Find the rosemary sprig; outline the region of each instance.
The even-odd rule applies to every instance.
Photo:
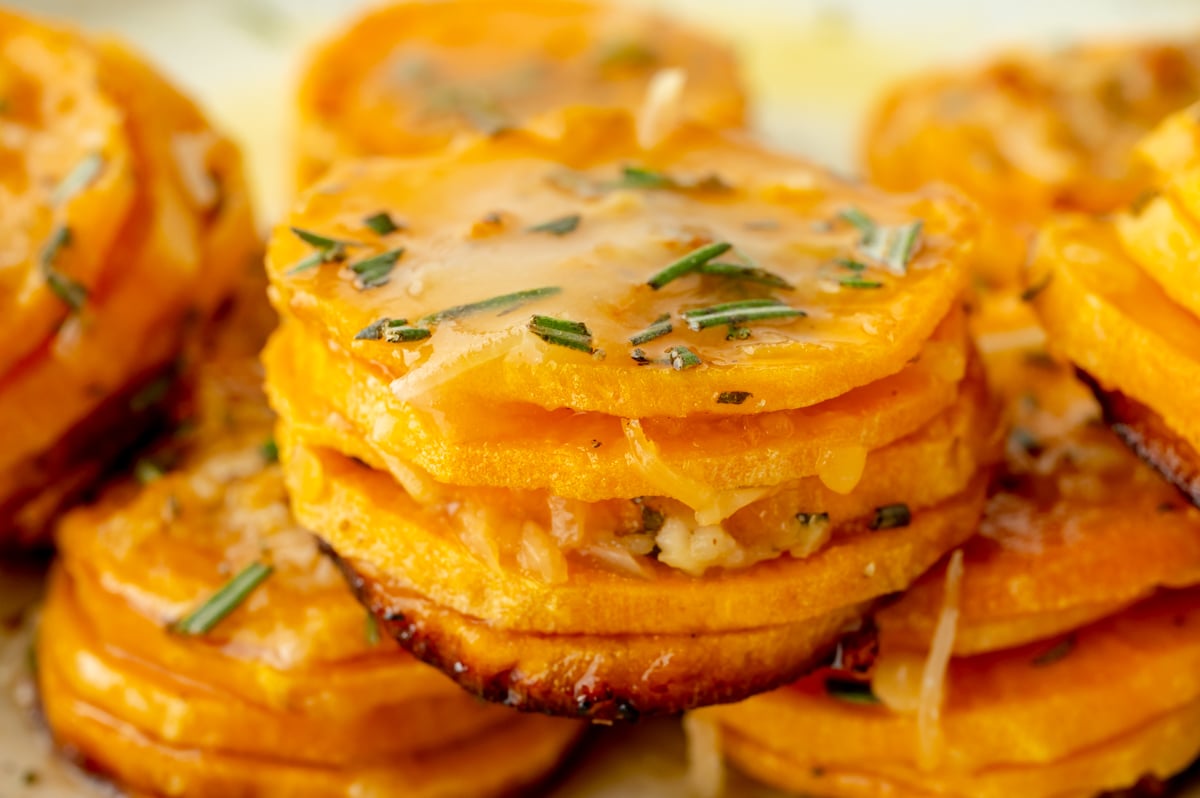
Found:
[[[850,258],[837,258],[834,262],[842,268],[855,272],[863,272],[868,268],[866,264],[860,261]]]
[[[88,294],[87,288],[80,283],[66,276],[55,267],[54,263],[61,251],[72,243],[72,233],[66,225],[60,225],[52,231],[48,240],[41,252],[39,261],[42,274],[48,288],[73,311],[78,312],[84,307]]]
[[[356,275],[355,286],[361,290],[382,286],[390,281],[390,275],[396,263],[406,250],[402,246],[393,250],[388,251],[349,265],[350,270]]]
[[[59,206],[91,185],[99,176],[103,170],[105,163],[103,155],[95,151],[81,159],[76,165],[63,179],[54,190],[51,197],[52,205]]]
[[[169,629],[172,633],[188,636],[197,636],[207,634],[247,599],[273,572],[273,568],[261,562],[255,562],[245,568],[199,607],[188,615],[170,625]]]
[[[264,461],[268,464],[279,462],[279,452],[277,443],[274,437],[269,437],[259,446],[259,451]]]
[[[521,291],[494,297],[476,302],[452,307],[421,318],[418,323],[422,325],[435,324],[473,314],[496,309],[502,315],[531,302],[560,293],[562,288],[554,286]]]
[[[727,325],[737,325],[753,321],[784,318],[799,318],[807,315],[804,311],[793,308],[776,299],[755,299],[724,303],[683,312],[682,316],[691,330],[698,331],[712,326]]]
[[[591,354],[595,352],[592,343],[592,336],[585,323],[555,318],[542,315],[534,315],[530,317],[529,328],[532,333],[548,343]]]
[[[746,400],[752,396],[752,392],[742,391],[727,391],[718,393],[717,404],[726,404],[739,405],[743,404]]]
[[[870,530],[881,530],[894,528],[907,527],[911,522],[911,511],[906,503],[895,503],[876,508],[874,517],[869,526]]]
[[[646,283],[656,291],[671,282],[694,271],[699,267],[730,250],[733,246],[727,242],[716,242],[698,248],[673,262],[651,277]]]
[[[680,371],[701,365],[702,361],[689,347],[681,345],[670,348],[667,352],[668,361],[675,370]]]
[[[794,290],[794,286],[781,276],[767,270],[754,266],[721,261],[709,261],[698,266],[696,270],[698,273],[757,283],[786,290]]]
[[[629,338],[630,343],[636,346],[645,344],[658,338],[667,335],[673,331],[673,327],[670,321],[670,313],[659,316],[650,326]]]
[[[908,224],[892,227],[881,227],[871,242],[864,242],[862,249],[865,253],[882,262],[895,274],[904,274],[915,253],[923,227],[923,222],[918,220]]]
[[[430,337],[432,331],[424,327],[410,326],[407,319],[400,319],[382,318],[364,328],[357,333],[354,340],[385,340],[390,343],[402,343],[418,341]]]
[[[285,273],[289,276],[294,275],[316,267],[324,263],[339,262],[346,258],[347,248],[351,246],[358,246],[357,242],[344,241],[323,236],[300,228],[292,227],[292,232],[305,243],[313,247],[315,251],[294,265]]]
[[[363,224],[378,235],[383,236],[396,232],[403,228],[395,222],[388,212],[384,211],[380,211],[363,219]]]
[[[839,212],[838,217],[852,225],[860,232],[862,243],[866,244],[877,236],[878,227],[874,220],[869,217],[866,213],[855,207],[849,207]]]
[[[527,232],[540,233],[546,233],[558,236],[564,236],[576,230],[581,220],[581,214],[572,214],[541,223],[527,228]]]

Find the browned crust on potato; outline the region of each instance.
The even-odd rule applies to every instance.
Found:
[[[1083,369],[1076,368],[1077,376],[1091,388],[1101,406],[1105,421],[1130,449],[1173,484],[1193,504],[1200,507],[1200,453],[1186,440],[1173,431],[1156,411],[1119,391],[1106,388]]]
[[[580,634],[567,637],[497,629],[482,620],[465,616],[376,578],[365,564],[342,558],[324,542],[321,548],[337,563],[357,597],[378,619],[382,627],[413,655],[442,671],[465,689],[487,700],[525,711],[606,721],[633,721],[643,717],[674,714],[701,706],[737,701],[793,681],[827,661],[841,636],[854,629],[870,607],[866,603],[836,610],[818,618],[778,626],[705,634],[604,636]]]

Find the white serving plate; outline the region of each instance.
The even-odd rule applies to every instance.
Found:
[[[931,64],[978,59],[997,49],[1022,45],[1055,46],[1078,38],[1200,32],[1200,2],[1192,0],[1010,0],[1003,2],[924,0],[626,0],[636,4],[666,9],[730,39],[740,50],[754,95],[758,127],[772,143],[807,154],[843,171],[854,172],[858,128],[871,99],[892,80]],[[284,162],[295,67],[307,44],[367,2],[360,0],[9,0],[9,6],[66,19],[89,29],[116,33],[131,41],[190,91],[243,146],[258,196],[263,226],[276,221],[286,204]],[[0,798],[81,798],[112,793],[55,761],[47,737],[31,717],[32,688],[26,675],[30,624],[18,627],[16,620],[29,617],[40,586],[41,569],[0,565]],[[603,730],[551,795],[555,798],[686,798],[683,738],[676,722],[657,721],[626,729]],[[776,794],[734,776],[727,794],[758,798]],[[1200,787],[1187,794],[1200,798]]]

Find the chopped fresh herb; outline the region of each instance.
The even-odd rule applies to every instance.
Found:
[[[550,286],[511,293],[472,303],[452,307],[423,317],[419,320],[420,324],[434,324],[489,310],[496,310],[502,315],[531,302],[560,293],[562,288]]]
[[[633,68],[645,68],[653,65],[658,62],[659,56],[648,44],[643,41],[632,39],[623,39],[607,43],[600,49],[597,60],[598,66],[602,69]]]
[[[804,311],[792,308],[776,299],[768,298],[737,301],[686,311],[681,314],[690,329],[697,331],[713,326],[742,324],[746,322],[771,319],[803,317],[807,315]]]
[[[742,391],[727,391],[718,393],[717,404],[726,404],[739,405],[743,404],[746,400],[752,396],[752,392]]]
[[[378,235],[383,236],[396,232],[402,229],[392,218],[387,211],[382,211],[367,217],[363,220],[363,224]]]
[[[617,184],[618,188],[641,189],[671,189],[679,186],[676,180],[663,172],[632,166],[625,166],[622,170],[622,175]]]
[[[874,517],[869,526],[870,530],[879,530],[906,527],[911,523],[911,513],[907,504],[901,503],[895,503],[876,508]]]
[[[558,236],[562,236],[570,233],[576,230],[581,220],[581,214],[572,214],[555,219],[527,228],[527,232],[542,233],[546,233]]]
[[[919,220],[908,224],[892,227],[878,227],[875,236],[869,241],[863,241],[862,248],[865,253],[886,265],[895,274],[905,274],[916,250],[924,224]]]
[[[360,290],[364,290],[382,286],[389,282],[391,273],[398,260],[405,252],[405,248],[401,247],[371,257],[349,265],[350,270],[356,275],[355,284]]]
[[[142,485],[146,485],[158,480],[165,476],[165,471],[161,464],[151,458],[141,458],[135,463],[134,470],[134,476],[137,482]]]
[[[1133,216],[1140,216],[1147,206],[1160,195],[1160,190],[1156,188],[1150,188],[1141,192],[1130,204],[1130,211]]]
[[[893,226],[881,226],[862,211],[856,208],[848,208],[839,213],[839,218],[853,225],[860,233],[859,245],[863,252],[886,265],[893,272],[899,274],[905,273],[918,245],[924,222],[918,220],[908,224]]]
[[[255,562],[245,568],[192,613],[170,625],[170,631],[177,634],[195,636],[207,634],[247,599],[273,572],[273,568],[261,562]]]
[[[315,251],[288,269],[287,274],[292,275],[306,271],[325,263],[341,261],[345,259],[347,247],[359,245],[355,242],[337,240],[292,226],[291,231],[304,242],[313,247]]]
[[[636,348],[631,351],[631,358],[640,365],[648,365],[651,361],[650,359],[646,354],[644,350],[640,348]]]
[[[30,769],[23,772],[22,777],[22,782],[24,786],[29,787],[37,786],[41,781],[41,775],[38,771]]]
[[[861,240],[864,246],[876,237],[878,229],[877,223],[865,213],[859,209],[851,207],[839,212],[838,217],[854,226],[861,233]]]
[[[630,343],[634,345],[641,345],[647,343],[672,332],[673,327],[670,321],[670,313],[659,316],[648,328],[634,335],[629,338]]]
[[[694,271],[700,266],[723,254],[731,249],[732,245],[727,242],[716,242],[698,248],[670,264],[650,278],[647,283],[652,289],[657,290],[678,278],[686,275]]]
[[[774,273],[758,267],[741,264],[719,261],[710,261],[697,266],[696,271],[702,274],[720,276],[738,280],[753,282],[786,290],[793,290],[794,286],[782,277]]]
[[[596,351],[592,346],[592,336],[585,323],[554,318],[549,316],[533,315],[529,323],[529,328],[532,333],[548,343],[592,354]]]
[[[365,615],[365,635],[368,646],[375,647],[379,645],[381,637],[377,618],[370,610],[366,610]]]
[[[354,340],[382,340],[383,336],[384,327],[389,324],[392,320],[388,318],[382,318],[366,326],[355,335]],[[401,323],[407,323],[406,319]]]
[[[165,399],[174,381],[173,376],[163,375],[152,380],[130,397],[129,404],[129,409],[137,414],[157,405]]]
[[[279,462],[279,451],[277,443],[274,437],[270,437],[263,442],[259,448],[260,453],[264,461],[269,464]]]
[[[1023,290],[1020,297],[1023,302],[1030,302],[1035,298],[1049,286],[1053,278],[1053,272],[1048,272],[1044,277],[1037,282],[1030,285]]]
[[[91,185],[99,176],[103,170],[105,162],[102,153],[91,153],[79,161],[76,165],[64,178],[52,192],[51,203],[56,206],[61,205]]]
[[[726,340],[744,340],[750,338],[752,334],[751,329],[734,324],[731,324],[726,335]]]
[[[670,348],[667,352],[668,359],[672,367],[678,371],[701,365],[701,360],[689,347],[680,345]]]
[[[803,526],[817,526],[829,523],[830,518],[828,512],[814,513],[800,512],[795,515],[796,520]]]
[[[431,336],[431,330],[426,328],[409,326],[402,324],[391,324],[386,326],[383,332],[383,339],[389,343],[408,343],[423,340]]]
[[[877,280],[870,280],[855,276],[843,278],[839,280],[839,285],[846,288],[863,289],[878,289],[883,288],[884,283]]]
[[[861,272],[867,270],[867,265],[857,260],[850,258],[839,258],[834,261],[840,267],[856,272]]]
[[[647,504],[642,503],[641,507],[642,513],[642,531],[648,533],[654,533],[659,531],[663,528],[665,521],[665,515],[660,511]]]
[[[867,705],[880,704],[879,698],[874,695],[869,682],[831,678],[826,680],[825,685],[826,692],[830,697],[846,702]]]
[[[1051,665],[1060,661],[1070,654],[1074,648],[1076,640],[1072,635],[1064,638],[1040,653],[1032,659],[1031,664],[1036,667],[1045,667]]]
[[[70,229],[62,224],[53,230],[40,255],[40,268],[48,288],[73,311],[79,312],[85,304],[88,294],[87,288],[63,274],[53,265],[62,250],[72,243],[72,235]]]

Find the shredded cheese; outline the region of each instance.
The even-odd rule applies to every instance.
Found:
[[[716,798],[724,793],[726,774],[720,741],[720,730],[716,723],[703,715],[695,712],[689,712],[684,715],[682,723],[686,739],[688,769],[687,778],[691,793],[698,798]]]
[[[680,68],[671,68],[658,71],[651,80],[647,90],[646,96],[637,118],[637,137],[639,146],[645,149],[651,149],[660,143],[678,126],[681,120],[683,94],[687,77],[686,71]]]
[[[940,722],[942,706],[945,696],[945,678],[956,638],[961,590],[964,569],[962,549],[958,549],[951,555],[946,572],[943,602],[922,674],[920,698],[917,717],[918,737],[918,767],[927,772],[936,767],[940,752],[941,733]]]

